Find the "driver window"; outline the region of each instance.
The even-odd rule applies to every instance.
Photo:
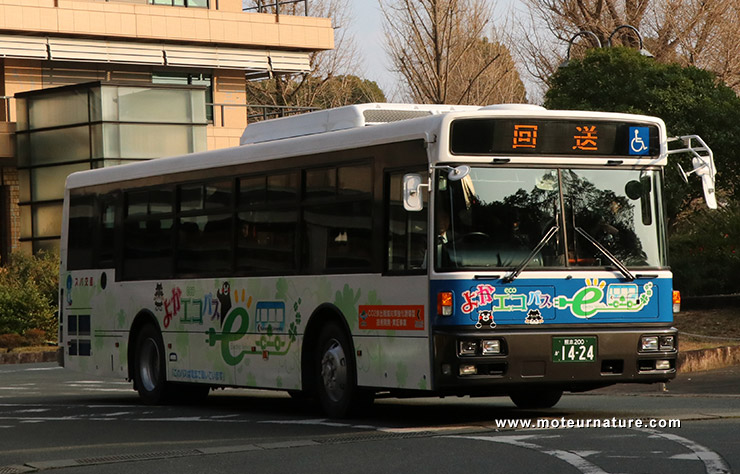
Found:
[[[388,218],[387,227],[387,267],[388,272],[420,273],[426,269],[427,261],[426,251],[427,247],[428,207],[428,193],[423,192],[423,210],[416,212],[409,212],[404,209],[402,192],[403,184],[403,177],[409,170],[399,172],[389,173],[386,180],[387,186],[387,214]]]

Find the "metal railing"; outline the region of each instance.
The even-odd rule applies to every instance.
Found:
[[[320,108],[314,107],[283,106],[273,105],[235,104],[211,103],[206,103],[206,108],[212,110],[210,117],[215,127],[227,127],[226,109],[231,108],[243,108],[247,124],[254,122],[276,118],[284,117],[320,110]]]
[[[251,122],[266,120],[273,118],[278,118],[301,114],[318,110],[321,110],[316,107],[275,106],[249,105],[247,119],[248,123]]]
[[[0,96],[0,120],[7,122],[11,122],[11,101],[16,99],[12,96]]]
[[[258,13],[274,13],[279,22],[279,18],[281,7],[285,5],[293,5],[303,3],[304,7],[304,15],[308,17],[308,0],[276,0],[272,1],[268,0],[256,0],[256,5],[252,7],[243,8],[243,11],[254,11]],[[287,14],[284,11],[283,14]]]

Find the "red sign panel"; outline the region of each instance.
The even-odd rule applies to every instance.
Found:
[[[424,305],[359,305],[359,328],[365,330],[425,330]]]

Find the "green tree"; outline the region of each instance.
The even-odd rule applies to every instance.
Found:
[[[675,279],[674,286],[689,295],[732,293],[740,292],[740,283],[734,275],[740,267],[737,251],[740,244],[738,201],[734,196],[740,182],[740,165],[735,143],[740,133],[740,98],[711,72],[692,67],[660,63],[641,55],[634,49],[621,48],[590,49],[582,60],[573,60],[553,74],[544,104],[550,108],[608,111],[645,114],[661,117],[665,122],[670,137],[697,133],[713,148],[717,170],[717,192],[721,206],[720,211],[707,211],[701,199],[702,193],[699,179],[693,179],[686,185],[675,170],[675,162],[679,161],[685,169],[691,169],[689,156],[670,156],[671,163],[666,172],[666,204],[669,222],[671,263]]]
[[[735,277],[740,271],[740,202],[734,201],[715,211],[702,209],[692,213],[691,219],[685,219],[680,222],[670,241],[671,264],[677,286],[685,295],[740,294],[740,279]]]
[[[55,315],[57,303],[59,260],[56,255],[41,253],[35,256],[27,255],[23,253],[14,253],[4,267],[0,267],[0,334],[26,334],[29,330],[39,329],[44,331],[48,339],[56,339],[57,325]]]
[[[717,192],[721,199],[730,199],[738,187],[740,172],[736,142],[740,132],[740,98],[728,87],[721,83],[713,73],[694,67],[660,63],[643,56],[634,49],[616,47],[589,50],[583,59],[570,61],[567,67],[562,67],[551,77],[550,87],[545,96],[545,106],[554,109],[588,110],[644,114],[660,117],[665,121],[669,136],[699,134],[714,151],[717,168]],[[687,186],[680,179],[672,163],[666,174],[667,203],[669,223],[672,227],[680,216],[690,213],[693,201],[702,195],[699,180],[693,178]],[[672,156],[672,162],[680,162],[685,169],[691,169],[689,156]]]

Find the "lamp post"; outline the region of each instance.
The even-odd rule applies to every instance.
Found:
[[[570,59],[571,50],[573,43],[578,37],[582,36],[586,36],[594,41],[598,48],[603,47],[597,35],[591,31],[587,30],[581,30],[570,38],[568,42],[568,46],[566,58],[560,65],[559,67],[567,67]]]
[[[621,29],[629,29],[635,33],[639,41],[639,51],[643,56],[651,58],[654,57],[649,51],[644,48],[643,43],[643,39],[638,29],[631,25],[624,24],[619,26],[613,30],[608,38],[607,46],[612,48],[612,39],[615,34]]]
[[[641,55],[650,58],[654,57],[648,50],[644,48],[643,39],[638,29],[631,25],[624,24],[615,28],[609,35],[606,47],[612,47],[612,39],[619,30],[624,29],[628,29],[635,33],[639,41],[639,51]],[[581,30],[570,38],[568,42],[568,46],[566,58],[559,66],[561,68],[568,66],[570,59],[571,49],[575,40],[581,36],[587,36],[595,43],[597,47],[601,48],[602,45],[598,37],[594,32],[587,30]]]

